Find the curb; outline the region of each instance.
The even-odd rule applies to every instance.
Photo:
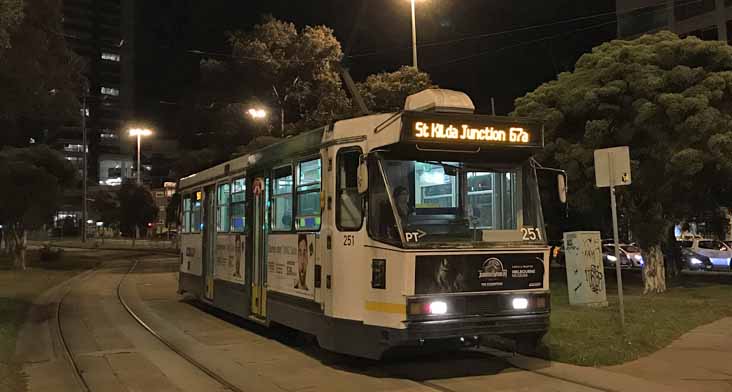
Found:
[[[491,354],[501,357],[514,367],[546,376],[570,382],[599,390],[611,392],[636,391],[652,392],[657,391],[680,391],[669,385],[660,384],[637,377],[592,367],[585,367],[546,360],[492,349],[487,349]]]

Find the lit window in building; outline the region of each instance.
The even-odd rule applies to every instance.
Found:
[[[101,139],[116,139],[117,137],[117,135],[113,133],[101,133],[100,136]]]
[[[115,62],[119,62],[120,60],[120,56],[119,54],[104,52],[101,54],[101,58],[104,60],[112,61]]]
[[[63,149],[67,152],[83,152],[83,146],[80,144],[66,144]]]
[[[101,87],[101,93],[105,95],[115,96],[119,96],[120,92],[119,89],[115,88],[105,87]]]

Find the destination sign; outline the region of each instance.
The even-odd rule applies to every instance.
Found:
[[[408,140],[416,142],[453,143],[482,145],[509,146],[521,146],[542,147],[541,127],[537,124],[505,117],[472,116],[438,115],[424,116],[408,115],[404,117],[403,128],[403,135]]]

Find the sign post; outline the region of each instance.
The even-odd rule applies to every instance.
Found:
[[[621,263],[619,246],[615,186],[631,185],[631,175],[629,153],[629,146],[624,146],[605,149],[595,150],[594,155],[596,182],[597,188],[609,187],[610,191],[612,218],[615,256],[615,264],[617,280],[621,327],[625,327],[623,292],[621,269]]]

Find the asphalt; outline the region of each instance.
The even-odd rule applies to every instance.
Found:
[[[177,275],[170,271],[178,259],[157,257],[142,262],[124,279],[119,292],[129,307],[167,342],[188,357],[243,391],[415,391],[465,392],[470,391],[668,391],[681,385],[681,390],[696,390],[697,385],[708,385],[683,377],[678,380],[663,377],[650,371],[659,360],[650,359],[651,365],[641,362],[606,369],[581,367],[551,362],[494,350],[472,350],[421,355],[414,354],[382,361],[371,361],[331,353],[283,328],[268,329],[181,298],[176,293]],[[224,390],[223,386],[175,352],[139,325],[126,311],[117,298],[117,287],[131,263],[126,262],[106,263],[101,270],[92,272],[42,296],[33,308],[42,315],[29,318],[18,344],[18,358],[23,361],[30,380],[30,391],[76,391],[80,390],[53,334],[54,314],[51,310],[67,288],[71,288],[61,307],[61,328],[85,381],[92,391],[209,391]],[[730,342],[719,351],[720,360],[727,358]],[[710,352],[708,347],[699,346],[700,356]]]

